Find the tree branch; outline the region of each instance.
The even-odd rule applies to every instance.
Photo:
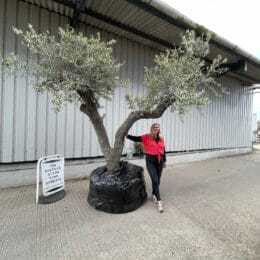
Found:
[[[98,138],[99,143],[103,154],[104,154],[106,160],[108,160],[111,158],[111,154],[112,152],[111,148],[105,127],[104,128],[103,120],[98,111],[97,105],[95,101],[93,101],[93,97],[95,97],[88,91],[89,92],[84,92],[78,91],[78,93],[82,99],[84,103],[85,104],[81,104],[80,108],[81,112],[85,113],[90,119],[93,125]]]
[[[166,103],[160,103],[156,108],[152,110],[145,111],[139,110],[141,111],[135,111],[131,112],[123,123],[117,131],[115,136],[114,153],[116,154],[120,154],[121,157],[121,154],[123,149],[124,143],[124,138],[127,133],[134,123],[140,119],[147,118],[145,119],[158,118],[162,116],[162,115],[165,111],[172,103],[164,102]]]

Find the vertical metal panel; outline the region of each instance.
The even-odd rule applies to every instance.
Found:
[[[194,109],[191,110],[191,115],[190,126],[191,126],[188,132],[189,140],[190,145],[189,150],[194,150],[194,139],[192,135],[191,134],[192,129],[195,129],[196,131],[196,119],[195,121],[194,116],[195,114]]]
[[[217,119],[217,99],[212,99],[212,105],[211,114],[214,114],[214,118],[210,118],[210,120],[212,123],[211,128],[212,134],[211,147],[215,148],[216,146],[216,135]]]
[[[225,148],[225,146],[227,142],[227,136],[228,136],[226,132],[226,116],[227,110],[226,105],[227,99],[227,95],[223,95],[223,97],[221,99],[221,108],[222,112],[221,119],[221,127],[220,127],[222,131],[222,132],[223,147],[221,148]],[[228,91],[227,85],[224,82],[224,80],[222,81],[224,86],[226,87],[227,91]]]
[[[221,136],[222,136],[221,119],[221,110],[222,112],[221,105],[221,98],[219,98],[221,97],[217,98],[217,116],[216,133],[216,143],[215,147],[217,148],[219,145],[219,148],[222,148],[223,144]],[[223,84],[221,80],[219,83],[222,84]]]
[[[79,107],[73,104],[66,104],[58,114],[51,110],[51,95],[47,93],[37,96],[28,77],[5,77],[0,73],[0,162],[30,161],[35,160],[44,155],[56,153],[64,154],[68,158],[74,158],[98,156],[102,155],[95,132],[88,118],[79,111]],[[137,135],[149,132],[150,126],[153,122],[159,122],[165,137],[167,151],[177,151],[222,148],[243,147],[250,146],[250,115],[252,107],[252,97],[247,86],[241,86],[239,80],[224,77],[219,80],[231,93],[221,98],[212,96],[212,102],[200,111],[192,107],[182,122],[178,116],[178,111],[171,112],[169,107],[161,119],[140,120],[131,128],[130,133]],[[109,40],[116,37],[117,43],[113,51],[117,60],[126,63],[119,74],[122,79],[128,79],[129,88],[118,88],[115,92],[112,102],[102,100],[101,103],[104,107],[100,109],[101,114],[105,114],[104,120],[111,143],[113,143],[116,130],[130,112],[125,102],[124,95],[128,93],[141,96],[146,92],[143,85],[144,66],[153,66],[153,57],[158,52],[143,45],[84,24],[80,24],[79,30],[89,35],[100,32],[102,39]],[[11,26],[15,24],[24,29],[28,20],[39,31],[49,30],[57,36],[57,25],[64,26],[69,22],[67,18],[26,3],[13,0],[8,1],[0,0],[1,7],[0,12],[0,55],[6,57],[12,52],[29,56],[28,62],[38,57],[33,56],[20,44],[20,40],[15,38]],[[133,143],[126,141],[124,153],[128,147],[132,147]]]
[[[56,152],[56,148],[57,128],[57,112],[54,112],[52,108],[51,100],[52,96],[48,93],[47,94],[47,101],[46,108],[47,118],[46,139],[46,145],[45,154],[55,154]],[[58,35],[58,28],[60,20],[58,15],[54,13],[51,13],[49,19],[49,29],[50,33],[51,33],[57,37]]]
[[[231,137],[232,139],[231,127],[232,129],[232,120],[231,122],[232,116],[231,118],[232,110],[232,97],[233,95],[229,95],[227,99],[227,104],[226,102],[227,108],[227,119],[226,123],[228,139],[227,142],[227,147],[229,147],[232,142]],[[230,83],[231,83],[229,80],[229,84],[230,92],[233,94],[232,92],[233,90],[231,85]]]
[[[26,76],[20,77],[18,76],[15,81],[16,94],[15,111],[14,118],[14,134],[13,161],[24,161],[26,157],[26,140],[27,124],[26,126],[27,120],[27,110],[28,98],[27,94],[28,90],[28,77]],[[18,2],[18,6],[16,22],[16,26],[20,28],[24,28],[28,23],[29,11],[28,5],[22,2]],[[28,52],[26,47],[21,44],[21,39],[18,37],[16,37],[16,53],[19,55],[23,55],[24,57],[28,56]]]
[[[250,91],[250,87],[247,87],[246,90],[246,95],[250,96],[249,97],[248,99],[247,97],[248,102],[247,113],[247,131],[245,132],[250,133],[246,135],[247,137],[247,146],[250,146],[251,144],[251,121],[253,110],[253,94],[251,89]]]
[[[245,145],[245,141],[244,141],[246,133],[245,130],[244,120],[245,120],[244,116],[245,110],[245,93],[246,95],[245,90],[245,88],[241,88],[241,95],[242,95],[241,99],[241,103],[240,107],[241,106],[240,110],[241,114],[241,122],[240,120],[241,124],[240,126],[241,132],[241,138],[242,136],[241,145],[243,146]]]
[[[238,127],[241,137],[240,139],[239,137],[238,144],[239,146],[243,146],[243,131],[242,131],[240,126],[242,125],[242,120],[243,118],[241,110],[238,106],[236,106],[237,108],[238,123]],[[242,99],[242,93],[243,95],[242,90],[244,89],[240,88],[238,90],[239,100],[240,104]]]
[[[243,128],[244,133],[246,133],[246,125],[247,117],[246,119],[247,115],[246,116],[247,108],[247,99],[245,99],[247,98],[243,99],[243,108],[244,112],[243,110],[244,118],[244,120],[242,130]],[[244,143],[246,143],[246,139],[245,137]],[[244,94],[245,96],[245,93]]]
[[[225,111],[224,107],[223,103],[224,105],[224,97],[225,96],[221,97],[220,102],[220,119],[219,123],[220,127],[219,126],[220,132],[220,137],[221,141],[220,144],[220,148],[224,148],[225,140],[224,128],[223,123],[224,115],[225,115],[224,111]],[[224,86],[223,78],[220,79],[222,85]]]
[[[209,122],[211,122],[210,127],[211,135],[211,139],[210,139],[211,141],[209,147],[215,148],[215,140],[216,142],[215,135],[216,123],[217,117],[217,113],[216,115],[217,110],[216,103],[216,99],[214,99],[216,98],[212,99],[210,114],[210,115],[214,115],[214,117],[209,116]]]
[[[45,155],[46,154],[47,140],[46,135],[48,127],[48,93],[44,92],[42,95],[36,96],[36,102],[37,104],[36,109],[37,113],[36,122],[36,157],[39,158]],[[47,11],[43,9],[40,10],[39,21],[39,32],[44,32],[47,30],[49,30],[49,26],[50,12]]]
[[[2,160],[6,162],[11,162],[13,159],[13,141],[14,143],[13,137],[14,127],[13,123],[14,113],[14,107],[15,103],[14,96],[15,93],[14,88],[14,76],[3,77],[2,86],[2,102],[1,117],[2,131],[1,136],[3,153],[2,154]],[[5,1],[4,27],[3,40],[3,51],[2,51],[4,58],[15,52],[15,36],[12,30],[12,26],[16,23],[16,18],[17,6],[15,1]]]
[[[55,148],[56,146],[55,153],[56,153],[65,155],[66,143],[66,114],[67,106],[63,106],[59,112],[57,114],[57,118],[55,123],[56,125],[56,139]],[[61,27],[63,27],[68,23],[68,19],[66,17],[62,16],[60,16],[59,19],[59,23]]]
[[[27,95],[26,111],[25,128],[26,126],[25,137],[25,160],[27,161],[31,161],[36,159],[36,132],[37,112],[36,108],[37,102],[37,96],[32,86],[32,84],[29,78],[27,76],[26,97]],[[29,5],[28,8],[28,14],[29,12],[28,19],[29,23],[33,24],[34,28],[38,31],[39,25],[39,18],[40,12],[39,8],[35,7],[36,6]],[[29,63],[33,60],[37,60],[37,56],[28,52],[28,63]]]
[[[0,162],[3,161],[3,117],[3,106],[4,100],[3,89],[4,75],[2,72],[2,70],[0,70]],[[4,56],[4,49],[5,43],[4,45],[5,35],[5,27],[6,27],[5,23],[5,19],[6,11],[5,12],[6,6],[6,0],[0,0],[0,7],[1,5],[0,12],[0,55],[3,56]]]

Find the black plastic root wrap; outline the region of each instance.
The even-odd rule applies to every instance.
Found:
[[[97,209],[103,211],[111,213],[124,213],[128,212],[133,211],[143,204],[143,203],[147,198],[145,183],[144,179],[143,168],[129,163],[125,161],[120,162],[121,168],[111,171],[107,171],[105,166],[97,168],[91,173],[90,180],[90,185],[89,189],[88,200],[89,204],[93,206]]]

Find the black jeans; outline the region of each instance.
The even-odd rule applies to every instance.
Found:
[[[163,161],[160,162],[160,163],[146,159],[146,166],[152,182],[152,193],[157,199],[159,201],[161,200],[159,188],[160,182],[163,166]]]

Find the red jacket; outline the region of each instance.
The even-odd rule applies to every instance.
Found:
[[[161,158],[164,153],[164,149],[165,145],[163,140],[161,139],[160,138],[157,144],[154,138],[149,135],[151,134],[146,134],[141,136],[142,143],[144,144],[144,147],[146,154],[157,155],[158,157],[158,162],[160,162]]]

